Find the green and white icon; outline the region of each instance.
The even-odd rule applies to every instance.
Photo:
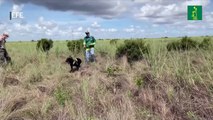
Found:
[[[188,20],[202,20],[202,6],[188,6]]]

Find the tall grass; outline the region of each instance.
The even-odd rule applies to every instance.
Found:
[[[170,38],[162,39],[145,39],[151,48],[151,54],[143,60],[136,62],[131,66],[128,65],[125,57],[118,60],[115,59],[116,48],[125,40],[121,40],[115,45],[111,45],[109,41],[103,40],[97,41],[96,49],[97,63],[86,65],[83,63],[81,70],[74,73],[69,73],[69,66],[64,63],[65,59],[72,54],[67,47],[67,42],[54,42],[54,47],[50,50],[49,55],[36,51],[36,42],[19,42],[7,43],[7,49],[13,61],[13,65],[9,66],[5,69],[0,68],[0,118],[4,120],[19,119],[51,120],[52,119],[64,120],[77,119],[87,119],[91,120],[102,119],[118,120],[151,119],[159,120],[166,119],[213,119],[213,81],[213,50],[193,50],[181,52],[175,51],[168,52],[166,46],[170,41],[180,39],[178,38]],[[84,59],[84,54],[79,54],[78,57]],[[14,81],[19,81],[19,84],[14,84]],[[200,37],[191,39],[200,40]]]

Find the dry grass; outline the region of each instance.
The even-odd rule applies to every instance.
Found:
[[[34,48],[35,44],[31,43],[12,43],[8,44],[8,49],[15,63],[5,69],[0,68],[0,119],[5,120],[80,120],[84,119],[89,120],[103,119],[110,120],[161,120],[204,119],[208,120],[213,119],[213,84],[212,80],[213,74],[213,51],[190,51],[181,53],[175,52],[168,53],[164,50],[165,44],[157,47],[157,43],[150,42],[154,47],[152,55],[144,60],[137,62],[130,66],[125,57],[119,60],[115,60],[112,53],[114,48],[106,54],[97,54],[97,63],[87,65],[83,64],[82,68],[78,71],[74,73],[69,73],[69,66],[63,62],[70,53],[64,48],[66,44],[60,41],[51,51],[49,57],[47,57],[41,53],[37,53]],[[110,48],[105,47],[101,50],[100,43],[97,47],[99,51],[109,50]],[[84,55],[79,55],[82,59]]]

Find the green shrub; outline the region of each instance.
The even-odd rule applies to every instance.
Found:
[[[211,40],[210,38],[204,38],[204,40],[199,44],[199,48],[202,49],[206,50],[210,49],[212,45]]]
[[[49,40],[44,38],[40,40],[37,42],[37,50],[40,50],[44,52],[48,52],[53,46],[53,42],[50,38]]]
[[[191,38],[185,37],[184,36],[181,40],[181,49],[184,50],[196,49],[198,47],[199,43],[195,41],[194,42]]]
[[[123,45],[119,46],[116,51],[116,58],[119,58],[125,55],[127,56],[127,57],[128,62],[132,63],[131,62],[140,60],[144,58],[144,54],[148,54],[150,53],[150,49],[149,45],[145,45],[147,44],[143,41],[141,40],[125,40]]]
[[[80,53],[78,52],[83,51],[83,40],[72,40],[74,41],[69,41],[67,44],[67,46],[70,51],[76,53]]]
[[[183,50],[184,51],[193,49],[197,49],[199,45],[199,43],[198,42],[193,40],[190,38],[186,36],[187,37],[183,37],[180,41],[175,41],[167,44],[167,49],[168,51],[175,50],[177,51],[178,49],[178,51]]]

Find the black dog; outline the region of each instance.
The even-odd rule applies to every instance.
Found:
[[[73,72],[79,70],[79,69],[81,66],[82,60],[79,58],[73,59],[72,57],[68,57],[65,62],[69,64],[71,68],[70,72]],[[75,67],[75,68],[74,69],[74,67]]]

